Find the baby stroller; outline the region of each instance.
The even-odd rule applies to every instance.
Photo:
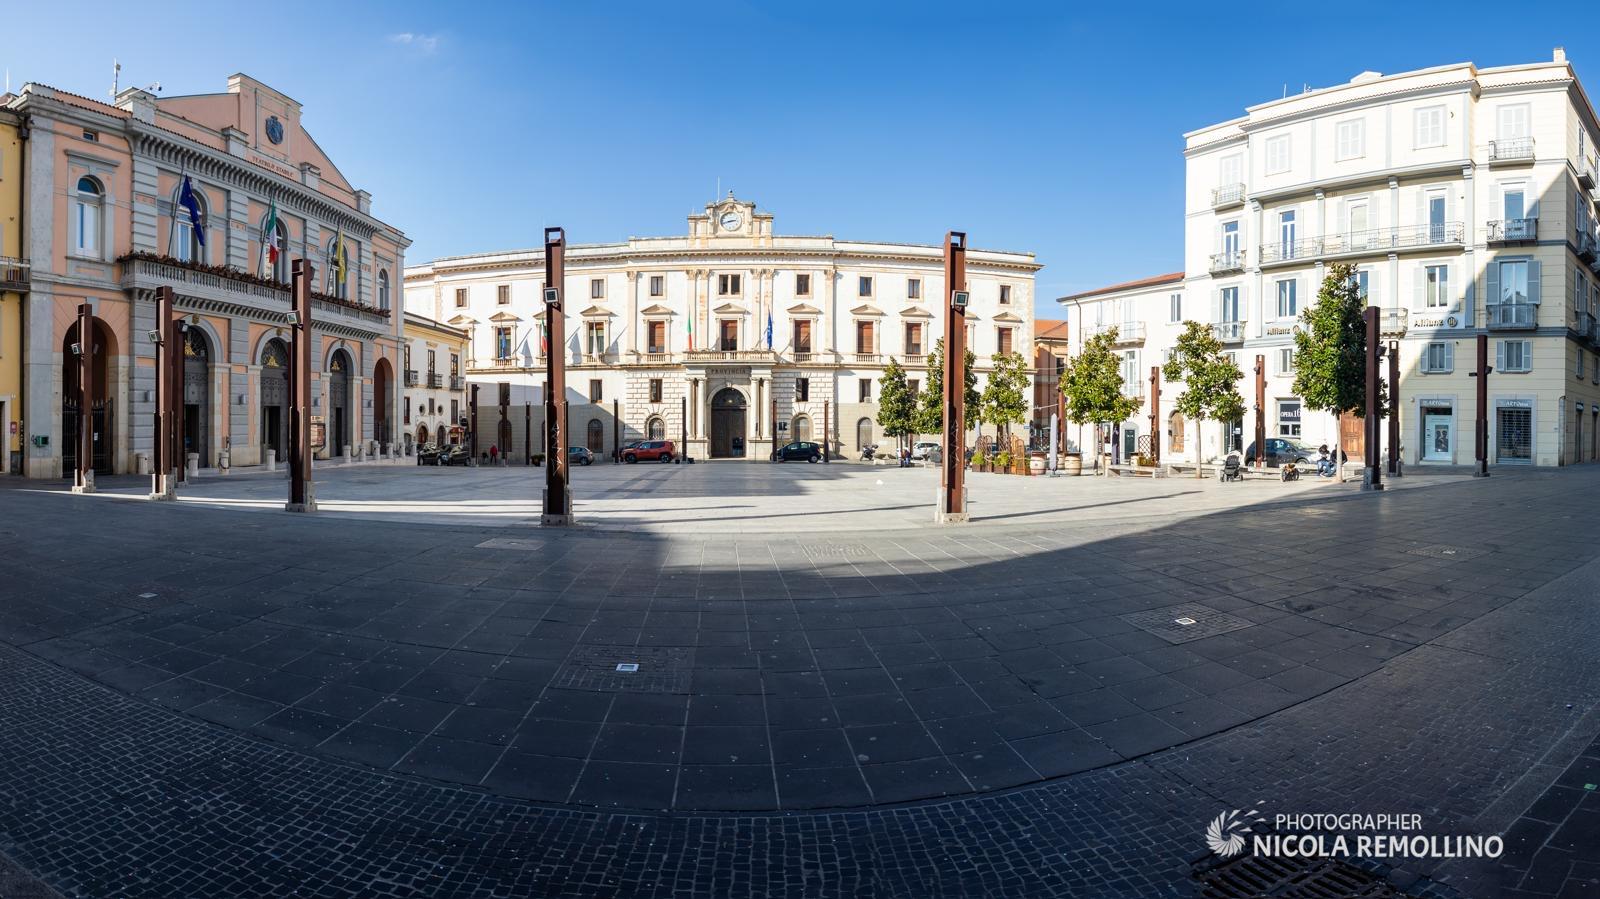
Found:
[[[1243,468],[1240,461],[1240,457],[1236,454],[1229,454],[1226,458],[1218,479],[1223,482],[1243,480]]]

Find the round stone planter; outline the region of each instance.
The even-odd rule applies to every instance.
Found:
[[[1081,454],[1070,453],[1062,456],[1060,462],[1059,473],[1064,476],[1078,476],[1082,474],[1082,467],[1083,463]]]

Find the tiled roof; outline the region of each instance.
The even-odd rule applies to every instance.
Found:
[[[1069,340],[1070,336],[1068,322],[1064,320],[1053,320],[1035,319],[1035,340]]]
[[[1061,297],[1060,301],[1069,301],[1140,288],[1159,286],[1165,284],[1181,282],[1185,276],[1184,272],[1179,271],[1113,285],[1081,293]]]

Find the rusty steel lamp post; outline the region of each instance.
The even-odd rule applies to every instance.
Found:
[[[1401,433],[1399,398],[1399,367],[1400,345],[1399,340],[1390,340],[1387,345],[1389,406],[1388,413],[1388,451],[1387,455],[1388,473],[1392,479],[1402,477],[1403,466],[1400,441]]]
[[[93,461],[94,434],[93,427],[93,411],[94,391],[93,379],[94,319],[93,306],[87,302],[77,306],[77,341],[72,345],[78,374],[78,431],[76,440],[73,493],[90,494],[95,492]]]
[[[1478,334],[1476,340],[1476,370],[1468,375],[1476,379],[1475,439],[1474,443],[1475,453],[1474,477],[1488,477],[1488,401],[1487,378],[1493,369],[1488,363],[1488,335]]]
[[[935,520],[941,524],[965,523],[968,519],[965,474],[965,388],[965,315],[970,295],[967,289],[965,257],[967,240],[964,232],[947,232],[944,244],[944,280],[946,296],[943,372],[943,403],[944,409],[941,481],[937,501]]]
[[[289,315],[290,338],[290,390],[292,400],[290,438],[290,495],[284,509],[290,512],[315,512],[314,483],[312,478],[311,409],[311,285],[315,275],[313,266],[306,259],[295,259],[291,269],[292,309]]]
[[[546,482],[543,493],[541,524],[547,526],[566,526],[574,523],[568,477],[569,471],[565,374],[565,325],[563,307],[565,234],[561,227],[547,228],[544,232],[546,286],[543,293],[548,328],[547,387],[545,398],[545,422],[547,439]]]
[[[173,443],[173,411],[177,390],[172,374],[174,367],[171,355],[182,351],[175,337],[177,331],[173,324],[174,292],[170,286],[163,286],[156,289],[157,307],[156,327],[148,332],[149,340],[155,345],[156,355],[155,373],[156,379],[152,450],[152,487],[148,499],[162,501],[175,500],[175,480],[172,463],[175,450]]]
[[[1385,350],[1379,340],[1379,311],[1378,307],[1368,306],[1362,313],[1366,342],[1365,376],[1364,455],[1364,472],[1362,490],[1380,491],[1384,489],[1382,481],[1383,476],[1379,451],[1380,425],[1380,394],[1379,363]]]

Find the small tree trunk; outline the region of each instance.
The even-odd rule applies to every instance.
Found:
[[[1335,414],[1336,426],[1336,432],[1332,454],[1332,458],[1336,468],[1338,482],[1342,484],[1346,482],[1345,468],[1343,461],[1343,423],[1345,419],[1345,413],[1341,411]]]

